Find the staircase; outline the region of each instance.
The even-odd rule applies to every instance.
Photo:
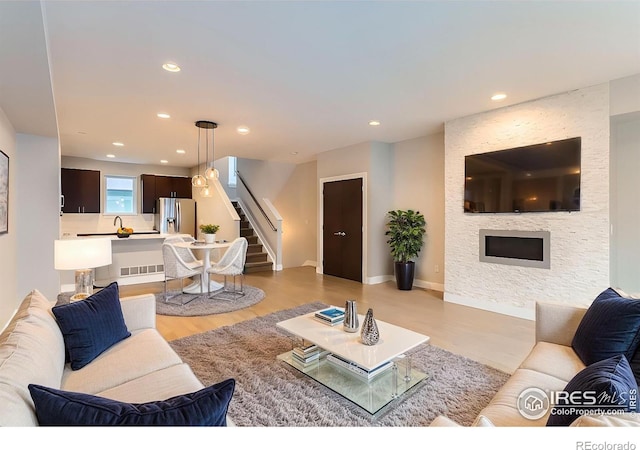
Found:
[[[273,271],[273,263],[270,261],[269,256],[264,250],[263,246],[255,232],[238,203],[234,201],[232,203],[241,219],[240,224],[240,236],[246,238],[248,242],[248,246],[245,265],[245,269],[244,273],[250,273],[266,271]]]

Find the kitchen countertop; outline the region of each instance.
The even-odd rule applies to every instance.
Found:
[[[120,242],[132,240],[151,239],[164,239],[171,236],[178,236],[175,234],[171,234],[161,233],[157,231],[141,231],[139,232],[135,232],[126,238],[119,238],[115,232],[111,233],[80,233],[73,237],[67,237],[70,239],[81,239],[102,238],[109,237],[112,241],[116,241]]]

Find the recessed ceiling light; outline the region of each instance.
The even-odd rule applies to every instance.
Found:
[[[86,135],[87,133],[83,131],[78,131],[77,134]]]
[[[181,149],[177,149],[176,152],[176,153],[180,154],[184,154],[186,153],[185,150]]]
[[[376,120],[372,120],[367,123],[371,126],[378,126],[382,123],[380,121]]]
[[[112,143],[114,146],[118,146],[121,147],[125,145],[121,142],[114,142]]]
[[[159,113],[158,112],[157,117],[164,119],[166,119],[170,118],[170,115],[166,113]]]
[[[245,126],[238,126],[237,128],[237,132],[242,135],[245,135],[250,133],[250,131],[249,127]]]
[[[296,151],[294,151],[289,153],[292,155],[298,155],[298,152]]]
[[[494,94],[491,98],[491,100],[495,101],[499,101],[504,100],[507,96],[506,94],[502,93],[496,93],[498,94]]]
[[[170,72],[179,72],[181,69],[177,64],[173,63],[166,63],[162,65],[163,69],[164,69]]]
[[[159,163],[163,164],[167,164],[168,162],[168,160],[163,160],[165,159],[159,161],[161,162]]]
[[[107,154],[106,157],[109,158],[115,158],[115,155],[113,154]]]

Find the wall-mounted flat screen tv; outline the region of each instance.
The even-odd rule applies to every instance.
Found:
[[[581,137],[568,139],[466,156],[465,163],[464,211],[468,213],[515,213],[561,211],[580,211],[581,152]]]

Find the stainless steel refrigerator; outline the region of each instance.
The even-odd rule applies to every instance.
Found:
[[[172,234],[176,233],[183,234],[189,234],[195,237],[197,236],[196,227],[196,203],[194,199],[174,198],[158,198],[156,202],[155,229],[161,233]]]

